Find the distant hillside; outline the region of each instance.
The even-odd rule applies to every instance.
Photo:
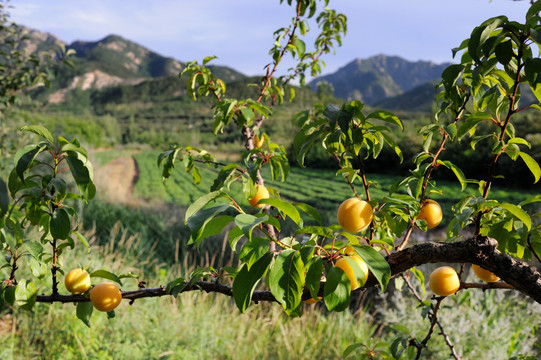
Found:
[[[440,79],[442,71],[450,64],[436,64],[432,62],[424,61],[411,62],[396,56],[379,55],[365,59],[357,59],[347,64],[334,73],[316,78],[310,83],[314,89],[319,81],[326,81],[333,85],[335,91],[334,96],[346,99],[352,99],[360,100],[372,106],[383,100],[403,94],[419,86]]]
[[[100,70],[108,74],[124,78],[136,78],[159,77],[177,74],[184,68],[182,63],[174,59],[162,56],[140,45],[116,35],[110,35],[102,39],[94,42],[76,41],[69,45],[67,49],[72,49],[76,51],[76,56],[85,60],[91,64],[94,69]]]
[[[414,111],[429,112],[436,99],[436,81],[425,83],[399,95],[392,97],[386,98],[375,103],[374,106],[378,108],[383,108],[389,110],[397,110]]]
[[[147,80],[178,75],[185,65],[181,62],[169,57],[165,57],[140,45],[116,35],[110,35],[98,41],[76,41],[68,45],[53,35],[25,27],[21,27],[26,34],[28,39],[21,43],[20,48],[31,52],[56,51],[59,46],[64,46],[66,50],[73,49],[76,53],[72,60],[76,67],[72,68],[61,66],[55,69],[56,77],[50,88],[40,88],[37,93],[41,99],[46,98],[49,103],[60,103],[64,101],[68,92],[78,89],[82,90],[99,89],[121,85],[135,85]],[[226,82],[237,81],[246,77],[239,72],[226,66],[212,66],[213,71]]]

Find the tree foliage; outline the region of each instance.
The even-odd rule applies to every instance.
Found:
[[[302,316],[303,300],[322,298],[328,311],[342,311],[348,308],[353,291],[347,272],[335,265],[340,258],[360,257],[368,266],[369,276],[363,288],[375,286],[384,292],[392,276],[411,276],[424,279],[414,266],[439,262],[479,265],[500,277],[501,283],[469,284],[462,281],[460,291],[469,288],[513,288],[541,304],[541,274],[528,260],[539,266],[541,251],[541,226],[538,220],[540,195],[515,204],[496,201],[490,195],[495,179],[499,176],[496,165],[502,156],[522,163],[531,173],[536,184],[541,177],[540,166],[528,152],[531,144],[514,127],[514,120],[520,112],[541,110],[539,104],[520,107],[521,84],[527,84],[541,102],[540,60],[533,52],[541,42],[540,2],[533,3],[522,24],[500,16],[483,21],[453,52],[459,61],[446,69],[439,84],[438,108],[431,123],[418,130],[424,144],[413,159],[414,168],[381,199],[371,196],[371,182],[364,164],[376,161],[384,148],[390,149],[401,162],[404,156],[390,129],[403,130],[405,125],[399,117],[385,110],[366,111],[360,101],[347,102],[340,106],[319,104],[291,119],[299,130],[294,136],[294,155],[301,166],[306,155],[314,148],[322,148],[337,161],[337,176],[349,184],[352,196],[365,199],[373,210],[373,217],[367,229],[351,234],[337,225],[322,224],[318,210],[307,204],[291,202],[269,186],[270,197],[259,200],[258,206],[242,207],[231,191],[232,183],[240,183],[246,199],[253,198],[259,187],[266,186],[262,170],[267,168],[272,180],[284,180],[290,172],[286,149],[273,141],[265,131],[265,123],[273,114],[273,106],[282,103],[287,92],[294,98],[293,88],[288,85],[295,78],[304,84],[306,72],[317,76],[324,64],[321,58],[339,44],[346,31],[346,16],[326,7],[322,11],[316,0],[287,0],[295,12],[290,25],[276,30],[270,54],[272,60],[260,82],[253,84],[254,96],[250,98],[229,98],[225,82],[215,76],[208,65],[214,57],[188,63],[180,76],[188,78],[187,93],[195,100],[207,96],[213,100],[213,131],[217,136],[231,127],[243,135],[245,149],[239,163],[222,163],[204,149],[175,145],[157,158],[165,182],[178,165],[191,174],[195,184],[201,181],[200,166],[215,167],[217,175],[210,190],[189,206],[183,219],[191,234],[189,242],[199,246],[208,237],[228,229],[227,241],[240,260],[238,267],[196,269],[190,276],[176,279],[164,287],[124,291],[123,297],[129,299],[169,295],[178,296],[184,291],[203,290],[232,296],[241,313],[254,301],[277,301],[289,316]],[[0,291],[1,304],[19,305],[30,310],[35,302],[88,302],[88,295],[61,295],[57,287],[58,257],[78,241],[88,245],[79,230],[78,211],[72,204],[74,200],[89,201],[95,194],[92,170],[87,154],[78,141],[55,137],[45,127],[33,125],[21,129],[37,136],[40,141],[20,149],[7,183],[0,181],[0,243],[7,260],[4,266],[10,273]],[[463,190],[470,185],[478,189],[478,195],[465,197],[454,206],[452,219],[447,219],[447,241],[416,243],[412,238],[414,230],[428,231],[427,222],[419,217],[423,204],[437,195],[444,197],[433,176],[436,172],[452,173]],[[479,142],[490,143],[491,153],[484,179],[468,179],[458,164],[442,158],[447,145],[460,140],[467,141],[473,149]],[[431,328],[425,339],[397,339],[389,350],[395,359],[407,353],[409,357],[419,357],[433,333],[444,298],[438,297],[427,309]],[[50,268],[52,279],[51,295],[39,295],[31,280],[17,278],[17,270],[23,262],[39,276]],[[100,268],[91,275],[119,282],[130,275],[118,275]],[[320,31],[311,47],[307,45],[305,39],[312,18]],[[288,55],[297,63],[285,75],[276,76],[277,69]],[[78,305],[77,316],[87,324],[93,307]],[[40,240],[30,240],[29,232],[33,227],[40,232]],[[353,274],[360,275],[364,271],[352,265]],[[450,343],[453,356],[458,357]]]

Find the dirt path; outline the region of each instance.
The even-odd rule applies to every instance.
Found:
[[[103,198],[111,202],[127,204],[126,203],[134,203],[133,193],[133,188],[137,181],[139,176],[139,172],[137,163],[133,157],[126,156],[115,159],[103,167],[99,168],[95,171],[94,178],[98,194]]]

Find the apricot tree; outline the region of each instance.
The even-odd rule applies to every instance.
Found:
[[[519,112],[541,110],[539,103],[521,105],[521,93],[528,88],[541,102],[541,59],[533,53],[541,43],[540,2],[533,3],[521,24],[502,16],[485,20],[453,51],[459,61],[443,71],[437,97],[438,108],[431,123],[418,130],[425,142],[414,159],[410,175],[393,185],[386,197],[374,199],[364,163],[376,160],[384,147],[390,147],[402,162],[401,148],[391,135],[391,127],[403,130],[404,124],[395,114],[384,110],[367,111],[360,101],[347,102],[340,106],[319,104],[291,119],[299,128],[293,139],[296,161],[302,166],[309,149],[320,145],[337,160],[338,174],[351,188],[352,196],[362,200],[371,214],[358,214],[369,222],[359,227],[323,223],[315,206],[287,200],[265,182],[264,174],[274,181],[284,180],[290,172],[285,146],[275,143],[263,129],[275,106],[295,97],[295,88],[289,84],[296,79],[304,86],[306,73],[316,77],[323,65],[322,56],[331,52],[346,33],[346,16],[326,7],[321,10],[316,0],[286,0],[296,13],[289,25],[277,30],[265,76],[255,86],[254,98],[229,98],[225,84],[206,66],[214,57],[187,64],[181,75],[189,77],[187,92],[193,99],[210,96],[213,100],[213,130],[216,135],[231,127],[243,135],[245,150],[239,163],[221,163],[207,151],[191,146],[173,146],[157,158],[165,181],[179,165],[192,175],[195,185],[201,181],[201,167],[215,168],[216,176],[210,191],[189,206],[184,217],[191,234],[187,242],[196,245],[228,228],[227,240],[240,259],[237,267],[195,269],[189,278],[177,278],[165,286],[122,291],[122,298],[132,301],[142,297],[177,296],[186,291],[200,290],[232,296],[241,313],[254,301],[277,301],[289,316],[302,316],[303,301],[320,298],[330,312],[347,310],[353,292],[376,286],[384,292],[391,278],[401,276],[408,280],[411,273],[424,282],[424,276],[413,268],[428,263],[445,263],[458,265],[458,286],[444,294],[471,289],[513,289],[541,304],[541,274],[537,268],[541,259],[541,226],[538,222],[540,195],[515,204],[492,199],[491,190],[498,175],[497,164],[501,157],[523,162],[537,183],[541,176],[540,166],[528,152],[530,145],[523,134],[517,134],[513,124]],[[2,266],[9,274],[1,285],[0,305],[31,307],[37,302],[77,302],[77,315],[87,323],[92,313],[91,293],[65,295],[58,292],[59,256],[79,242],[88,245],[79,228],[77,208],[72,205],[74,200],[87,201],[95,197],[92,170],[86,151],[78,141],[53,136],[46,128],[34,125],[21,129],[38,135],[39,141],[20,150],[7,184],[0,182],[0,243],[7,262]],[[412,242],[413,230],[427,231],[441,221],[441,214],[423,214],[424,204],[434,205],[433,194],[443,194],[434,179],[435,172],[452,171],[462,189],[473,185],[479,194],[465,197],[454,205],[452,219],[446,219],[446,242]],[[450,142],[459,142],[474,149],[479,142],[490,142],[492,150],[484,179],[467,179],[459,166],[441,157]],[[420,357],[436,326],[445,334],[437,315],[444,296],[434,296],[431,302],[418,298],[429,313],[429,331],[425,338],[397,339],[390,350],[393,357]],[[31,280],[17,278],[17,269],[28,265],[36,276],[51,272],[51,294],[40,296]],[[461,278],[466,264],[476,264],[502,280],[488,283],[467,283]],[[115,274],[102,269],[91,272],[90,277],[102,277],[119,283],[132,274]],[[311,18],[320,30],[311,49],[305,41]],[[245,199],[251,199],[251,207],[242,207],[230,188],[240,183]],[[284,75],[275,75],[287,55],[296,62]],[[453,357],[459,358],[451,342],[447,342]],[[356,290],[351,287],[358,282],[365,285]],[[293,232],[283,226],[293,224]],[[36,241],[34,230],[42,234]],[[359,223],[354,217],[348,223]]]

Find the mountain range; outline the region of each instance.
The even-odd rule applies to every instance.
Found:
[[[163,56],[129,40],[116,35],[110,35],[98,41],[76,41],[70,44],[66,44],[55,36],[32,29],[26,28],[29,39],[21,46],[31,51],[47,51],[59,45],[76,51],[73,58],[74,68],[58,70],[57,80],[48,92],[48,101],[52,103],[62,102],[68,92],[76,88],[83,90],[130,85],[136,85],[142,82],[170,76],[177,76],[184,66],[183,62],[172,58]],[[355,59],[333,73],[313,79],[310,84],[311,89],[316,89],[318,83],[324,81],[330,83],[334,89],[334,96],[348,100],[360,100],[370,105],[381,106],[390,109],[415,110],[429,110],[435,96],[434,84],[440,77],[442,70],[450,64],[437,64],[427,61],[409,61],[397,56],[378,55],[365,59]],[[230,67],[224,66],[213,66],[213,71],[227,83],[247,78],[243,74]]]
[[[443,71],[450,63],[437,64],[427,61],[420,61],[412,62],[396,56],[377,55],[366,59],[355,59],[338,70],[334,73],[322,76],[312,81],[312,88],[316,87],[318,82],[325,81],[331,84],[335,88],[334,96],[349,100],[359,100],[371,105],[377,105],[381,102],[387,100],[388,105],[391,105],[388,100],[406,93],[419,87],[426,94],[427,85],[432,83],[439,79]],[[433,99],[434,91],[433,89],[431,99]]]

